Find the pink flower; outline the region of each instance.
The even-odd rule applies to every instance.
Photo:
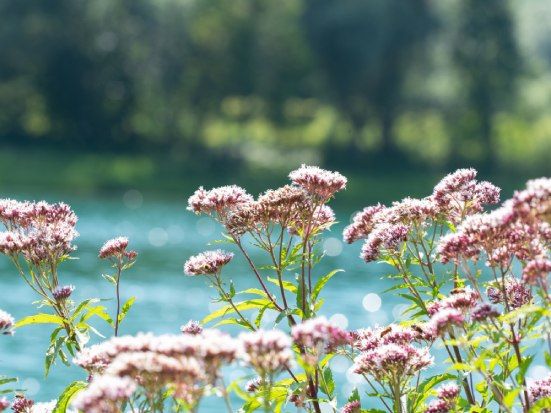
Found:
[[[342,408],[341,413],[360,413],[361,409],[360,401],[357,400],[346,403]]]
[[[136,383],[131,379],[127,377],[100,376],[92,381],[88,388],[76,395],[72,404],[77,410],[89,413],[115,413],[120,411],[119,405],[130,397],[136,391],[137,387]]]
[[[534,380],[533,382],[528,385],[528,391],[531,403],[533,403],[542,398],[551,397],[551,375],[543,379],[538,380]]]
[[[369,235],[378,221],[376,218],[378,213],[385,209],[384,205],[379,204],[367,207],[355,215],[351,224],[344,229],[343,236],[344,241],[350,244],[360,239],[365,238]]]
[[[53,296],[55,300],[59,302],[68,299],[71,295],[75,288],[74,286],[70,285],[60,287],[56,288],[53,292]]]
[[[533,260],[528,262],[523,271],[522,276],[523,281],[529,284],[534,285],[540,285],[547,286],[547,280],[549,272],[551,272],[551,260],[544,258],[537,258]]]
[[[7,335],[12,335],[13,333],[13,329],[15,322],[12,316],[8,313],[2,310],[0,310],[0,334]]]
[[[241,187],[233,185],[214,188],[208,191],[201,187],[188,199],[188,210],[192,211],[198,214],[202,213],[209,214],[217,213],[221,216],[225,216],[228,211],[236,207],[253,201],[253,198]]]
[[[495,304],[503,303],[504,304],[512,309],[516,309],[532,301],[532,294],[529,288],[528,288],[519,280],[513,277],[506,277],[504,281],[504,287],[499,281],[499,285],[495,284],[487,289],[486,292],[490,301]]]
[[[181,328],[182,333],[187,334],[194,335],[198,335],[202,333],[203,329],[199,322],[193,320],[189,320],[187,324],[183,325]]]
[[[280,331],[274,330],[256,330],[258,331],[247,333],[243,333],[238,337],[241,344],[241,357],[244,362],[251,367],[262,377],[268,374],[275,373],[286,367],[292,358],[291,345],[291,339],[287,335]]]
[[[348,180],[338,172],[332,172],[313,166],[307,166],[303,164],[300,168],[290,173],[289,177],[293,183],[307,190],[309,193],[314,195],[325,201],[332,197],[337,192],[345,188]]]
[[[485,303],[480,305],[473,309],[471,316],[472,320],[480,322],[485,321],[490,318],[494,318],[499,316],[500,312],[494,307],[489,304]]]
[[[124,237],[118,237],[107,241],[101,248],[99,254],[99,258],[104,259],[114,257],[122,257],[126,253],[126,249],[129,243],[128,238]]]
[[[210,275],[219,273],[222,267],[230,262],[234,255],[231,253],[220,250],[213,251],[207,251],[191,257],[186,262],[184,265],[184,271],[186,274],[191,276],[196,275]]]
[[[335,223],[335,215],[332,209],[326,205],[321,205],[315,209],[311,216],[299,216],[295,221],[291,221],[288,227],[290,233],[294,235],[299,235],[303,237],[314,234],[329,228]]]
[[[448,401],[440,399],[436,399],[436,400],[431,401],[425,410],[425,413],[446,413],[450,412],[453,407],[453,404],[452,404]]]
[[[306,320],[292,328],[292,337],[295,343],[308,349],[313,349],[316,354],[324,351],[328,353],[332,352],[336,347],[350,343],[350,337],[349,333],[332,324],[324,316]]]
[[[456,383],[446,383],[448,384],[443,384],[438,388],[437,392],[437,396],[439,399],[446,400],[452,400],[456,399],[459,395],[460,394],[460,390]]]
[[[465,322],[465,318],[461,311],[453,308],[443,308],[434,314],[430,319],[428,326],[434,333],[434,335],[441,335],[449,328],[455,325],[460,326]]]
[[[354,360],[354,371],[359,374],[367,374],[371,375],[380,381],[403,380],[414,375],[432,364],[433,360],[426,347],[419,349],[410,345],[388,344],[383,344],[371,350],[362,353]]]
[[[34,404],[34,400],[28,399],[21,395],[17,395],[12,405],[12,409],[14,413],[32,413],[32,408]]]
[[[391,224],[385,223],[377,226],[375,228],[370,234],[362,246],[361,257],[366,262],[371,262],[377,259],[383,250],[389,251],[393,251],[397,250],[401,242],[403,242],[407,239],[408,229],[407,227],[401,224]]]

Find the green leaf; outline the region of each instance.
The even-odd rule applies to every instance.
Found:
[[[17,328],[28,325],[37,324],[52,324],[63,325],[63,318],[59,317],[60,316],[49,314],[41,313],[34,315],[25,317],[17,322],[15,326]]]
[[[124,303],[121,309],[121,311],[119,315],[119,323],[121,323],[124,319],[136,300],[136,296],[132,296]]]
[[[297,290],[297,286],[291,282],[283,280],[282,279],[282,284],[284,289],[294,294],[296,294]],[[279,286],[279,281],[277,278],[267,277],[267,280],[272,283],[278,286]]]
[[[340,269],[335,269],[319,279],[315,285],[312,291],[311,296],[312,301],[314,302],[316,301],[319,294],[323,288],[332,277],[336,274],[340,272],[344,272],[344,270]]]
[[[65,413],[70,402],[75,395],[87,387],[87,383],[82,381],[75,381],[67,386],[59,397],[55,407],[51,413]]]
[[[248,300],[234,304],[236,308],[240,311],[244,311],[245,310],[263,308],[264,306],[268,306],[268,308],[274,308],[273,305],[269,299],[255,299],[251,300]],[[235,312],[233,306],[227,305],[213,312],[205,317],[202,321],[203,324],[205,324],[216,319]]]
[[[333,397],[335,388],[335,384],[332,373],[331,369],[328,367],[323,370],[323,379],[322,383],[321,388],[324,393],[331,398]]]

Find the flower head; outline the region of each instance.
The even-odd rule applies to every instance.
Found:
[[[548,377],[534,381],[528,385],[528,392],[530,400],[533,403],[542,398],[551,397],[551,375]]]
[[[186,274],[191,276],[196,275],[210,275],[218,273],[222,267],[230,262],[234,255],[231,253],[220,250],[213,251],[207,251],[191,257],[188,260],[184,265],[184,271]]]
[[[12,410],[16,413],[32,413],[32,408],[34,404],[34,400],[28,399],[22,395],[17,395],[12,405]]]
[[[193,320],[189,320],[187,324],[183,325],[181,328],[182,333],[187,334],[194,335],[198,335],[202,333],[203,329],[199,322]]]
[[[536,259],[529,261],[525,267],[522,274],[522,278],[525,283],[532,285],[540,285],[547,286],[547,281],[548,275],[551,271],[551,261],[547,258],[536,258]]]
[[[397,250],[398,246],[407,239],[408,229],[407,227],[401,224],[394,224],[384,223],[377,226],[370,234],[362,246],[361,257],[365,262],[371,262],[377,259],[384,250],[389,251],[393,251]]]
[[[348,180],[338,172],[332,172],[313,166],[307,166],[303,164],[300,168],[291,172],[289,175],[290,180],[295,184],[303,188],[311,194],[316,196],[325,201],[332,197],[337,192],[345,188]]]
[[[350,337],[349,333],[332,324],[324,317],[309,319],[297,325],[292,328],[292,335],[293,341],[299,345],[319,353],[324,351],[330,353],[337,347],[349,343]]]
[[[369,235],[377,222],[376,218],[378,213],[385,209],[385,205],[378,204],[373,206],[369,206],[365,208],[360,212],[354,215],[352,223],[345,228],[343,232],[343,238],[346,243],[352,243]]]
[[[460,390],[457,384],[455,383],[445,383],[447,384],[443,384],[438,388],[437,392],[437,396],[439,399],[448,400],[452,400],[456,399],[459,395],[460,394]]]
[[[15,322],[12,316],[8,313],[0,309],[0,334],[6,335],[10,335],[13,334],[13,329]]]
[[[128,238],[124,237],[119,237],[106,241],[101,248],[99,254],[99,258],[103,259],[112,258],[120,258],[124,257],[131,258],[128,254],[132,254],[132,260],[137,255],[134,251],[126,252],[129,243]]]
[[[65,300],[67,300],[71,295],[75,288],[73,285],[67,285],[65,286],[57,287],[53,292],[53,296],[55,300],[59,302]]]
[[[247,193],[243,188],[235,185],[229,185],[206,190],[201,186],[188,200],[188,210],[192,211],[198,214],[203,213],[208,214],[212,214],[216,213],[222,217],[229,211],[236,207],[253,201],[252,196]]]
[[[361,409],[360,401],[357,400],[346,403],[342,408],[341,413],[360,413]]]
[[[0,399],[0,412],[4,411],[6,409],[10,406],[10,403],[7,398],[3,397],[1,398]]]
[[[473,309],[471,316],[472,320],[480,322],[488,320],[488,319],[497,317],[501,314],[497,309],[488,303],[480,304],[480,305]]]
[[[284,368],[290,362],[292,357],[291,349],[291,339],[287,335],[280,331],[274,330],[256,330],[258,331],[247,333],[243,333],[238,337],[241,344],[241,357],[243,361],[254,369],[261,376],[268,374],[277,372]]]
[[[436,399],[432,401],[431,401],[425,410],[425,413],[449,413],[453,407],[453,405],[449,402],[445,400],[440,399]]]
[[[127,377],[122,378],[118,377],[104,375],[96,378],[91,382],[87,389],[77,394],[73,401],[72,405],[77,409],[88,413],[115,413],[120,411],[120,404],[129,398],[133,394],[137,387],[136,383],[131,379]]]
[[[532,301],[532,294],[529,288],[528,288],[519,280],[513,277],[506,277],[504,280],[504,285],[498,284],[494,284],[487,288],[486,292],[490,301],[495,304],[503,303],[504,304],[512,309],[516,309]]]

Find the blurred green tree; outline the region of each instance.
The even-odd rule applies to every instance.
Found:
[[[395,0],[308,0],[304,18],[309,40],[324,69],[332,98],[335,100],[343,114],[349,119],[354,131],[350,145],[351,153],[357,153],[362,149],[361,140],[361,131],[368,120],[374,120],[380,125],[382,145],[380,149],[386,155],[397,155],[392,133],[395,120],[403,103],[403,84],[416,53],[420,52],[435,25],[434,17],[426,0],[413,0],[409,1]]]
[[[466,103],[463,107],[464,127],[462,131],[467,138],[455,141],[455,157],[460,156],[460,146],[467,147],[471,144],[479,142],[481,146],[480,163],[489,167],[495,165],[495,150],[492,140],[494,115],[500,110],[511,108],[516,94],[516,81],[522,69],[522,63],[515,36],[513,23],[508,1],[500,0],[465,0],[460,2],[461,8],[459,29],[454,42],[454,59],[461,78],[461,85]]]

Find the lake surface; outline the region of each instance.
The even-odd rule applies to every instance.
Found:
[[[63,264],[61,271],[62,283],[75,285],[74,299],[79,300],[90,297],[113,298],[113,288],[100,275],[110,270],[108,264],[97,259],[98,250],[105,240],[121,235],[128,236],[132,248],[140,253],[135,267],[125,273],[122,282],[122,298],[136,296],[136,303],[121,327],[122,334],[134,334],[145,331],[179,334],[179,327],[190,319],[200,319],[217,306],[211,303],[213,293],[206,285],[204,278],[184,276],[182,266],[189,256],[210,248],[208,243],[220,236],[221,228],[209,218],[197,217],[186,210],[185,196],[178,200],[160,200],[143,196],[135,190],[119,196],[111,197],[49,197],[48,201],[63,200],[71,204],[79,217],[76,260]],[[392,269],[384,265],[364,264],[358,257],[361,244],[347,245],[341,242],[341,233],[352,212],[343,208],[336,211],[339,224],[326,234],[323,246],[328,256],[316,270],[318,276],[336,268],[346,269],[331,280],[322,296],[326,301],[321,313],[342,326],[352,329],[393,322],[404,308],[403,301],[394,295],[381,293],[389,286],[389,281],[380,278]],[[48,344],[49,327],[30,326],[22,328],[12,337],[0,337],[0,375],[19,376],[21,387],[27,389],[28,394],[37,401],[47,401],[57,397],[68,383],[77,379],[85,379],[85,373],[77,367],[68,367],[58,363],[44,379],[43,356]],[[33,302],[36,298],[16,273],[6,257],[0,255],[0,308],[9,312],[17,319],[34,313]],[[233,280],[239,289],[256,287],[253,276],[237,253],[236,258],[224,271],[223,278]],[[349,363],[337,357],[333,362],[333,367],[339,376],[340,400],[357,384],[357,376],[348,373]],[[220,412],[221,401],[210,397],[202,405],[202,412]],[[237,367],[229,373],[231,380],[250,373]],[[98,325],[106,336],[112,332],[104,325]],[[111,312],[115,303],[110,301],[106,303]],[[93,337],[91,342],[98,342],[99,338]],[[264,327],[269,328],[274,324],[267,323]]]

